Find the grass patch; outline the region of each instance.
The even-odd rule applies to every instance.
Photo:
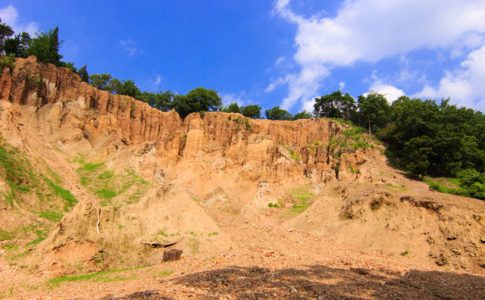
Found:
[[[85,154],[80,153],[76,153],[78,154],[73,158],[72,162],[83,164],[85,163]]]
[[[43,165],[48,174],[56,184],[62,184],[62,180],[60,176],[50,168],[44,160],[41,160],[41,162]]]
[[[158,273],[153,276],[155,278],[159,278],[168,276],[174,273],[174,271],[172,270],[166,270],[162,271]]]
[[[110,199],[115,197],[119,194],[116,191],[108,189],[102,189],[95,192],[100,198],[106,199]]]
[[[307,205],[301,204],[303,205],[294,205],[291,209],[290,207],[290,212],[293,214],[299,214],[305,211],[309,206]]]
[[[104,162],[100,163],[87,163],[85,164],[81,167],[78,169],[81,170],[91,171],[95,170],[101,166],[105,165],[104,164]]]
[[[53,183],[51,180],[44,176],[44,179],[47,185],[53,189],[57,195],[61,197],[64,201],[64,211],[68,211],[73,207],[74,207],[77,202],[78,204],[78,200],[72,195],[70,191],[66,190],[59,186]]]
[[[108,171],[105,171],[98,176],[98,179],[108,179],[113,177],[114,173],[112,171],[106,170]]]
[[[268,203],[268,207],[273,208],[279,208],[280,207],[278,203],[270,203],[272,202]]]
[[[290,215],[295,214],[299,214],[303,212],[310,206],[311,202],[315,196],[314,194],[309,191],[309,185],[304,185],[306,186],[296,188],[291,191],[290,193],[294,198],[295,196],[296,200],[292,207],[286,213]]]
[[[462,195],[466,193],[458,188],[460,187],[453,187],[447,179],[442,179],[438,181],[435,181],[429,177],[426,177],[422,179],[425,182],[429,185],[430,189],[443,193],[453,194],[458,195]]]
[[[0,241],[12,240],[12,237],[11,233],[5,230],[0,229]]]
[[[40,243],[47,238],[47,234],[48,234],[46,230],[43,230],[35,229],[34,232],[37,236],[37,238],[30,242],[25,245],[28,247],[35,246]]]
[[[350,170],[352,174],[359,174],[360,172],[361,171],[357,168],[354,169],[352,166],[349,166],[349,170]]]
[[[41,217],[55,223],[59,222],[62,219],[63,215],[64,214],[55,211],[51,211],[47,210],[48,211],[42,211],[38,213],[39,217]]]
[[[289,146],[285,146],[285,149],[289,152],[290,156],[291,159],[298,162],[301,160],[300,155],[299,153],[295,151],[291,148]]]
[[[238,116],[231,120],[233,121],[236,125],[235,130],[240,130],[242,125],[246,129],[244,130],[251,131],[253,130],[253,127],[249,120],[247,118],[239,116]],[[231,119],[231,116],[229,116],[228,119],[229,122]]]
[[[246,130],[251,131],[252,131],[253,128],[251,124],[247,118],[245,118],[244,121]]]
[[[102,206],[108,206],[113,205],[117,207],[128,204],[137,203],[144,194],[148,188],[149,183],[139,176],[134,171],[127,169],[121,174],[115,174],[112,170],[108,170],[103,163],[99,163],[95,164],[91,163],[85,163],[82,167],[78,168],[77,172],[81,180],[81,184],[87,188],[87,190],[96,195],[102,200],[101,203]],[[122,194],[124,194],[122,198],[112,199]]]
[[[351,126],[347,129],[343,130],[341,134],[332,138],[327,144],[327,152],[332,153],[335,159],[333,168],[338,176],[338,171],[340,167],[340,158],[341,154],[346,153],[351,153],[356,151],[359,149],[372,149],[376,148],[376,144],[378,144],[374,138],[369,136],[365,133],[365,129],[355,126]],[[352,173],[357,174],[359,173],[359,169],[351,170]]]
[[[156,233],[159,235],[163,235],[161,236],[168,237],[169,236],[165,231],[161,230]]]
[[[9,243],[2,245],[2,247],[1,248],[9,251],[18,250],[19,246],[18,244],[14,243]]]
[[[30,162],[26,157],[22,155],[18,149],[2,141],[0,145],[0,169],[4,169],[4,179],[10,189],[10,193],[4,193],[4,198],[7,199],[12,207],[15,200],[20,206],[20,202],[17,194],[30,192],[32,188],[39,185],[39,181],[34,173]]]
[[[118,269],[108,270],[87,274],[70,276],[63,276],[52,278],[47,281],[47,285],[50,287],[58,287],[61,283],[65,282],[82,281],[91,280],[104,282],[125,280],[129,278],[119,277],[112,278],[104,276],[105,275],[122,272],[135,270],[148,267],[146,266],[140,266],[138,267],[134,267]]]
[[[459,171],[456,178],[436,178],[424,177],[423,181],[429,184],[430,189],[435,190],[439,192],[475,198],[485,200],[485,172],[480,173],[476,170],[470,169]]]
[[[401,253],[400,254],[401,256],[405,256],[409,254],[408,250],[406,250]]]
[[[388,184],[386,184],[385,187],[393,189],[395,189],[403,191],[407,191],[408,189],[407,187],[403,186],[399,186]]]

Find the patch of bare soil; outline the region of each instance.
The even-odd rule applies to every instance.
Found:
[[[20,270],[12,271],[10,284],[14,287],[13,298],[42,299],[48,295],[52,299],[268,299],[483,299],[485,295],[485,277],[471,274],[440,271],[437,265],[400,255],[384,255],[374,251],[366,251],[339,246],[320,237],[297,230],[287,229],[276,225],[280,216],[271,211],[264,215],[249,219],[212,210],[211,214],[222,231],[231,238],[236,246],[212,256],[201,253],[197,255],[187,255],[180,261],[166,262],[135,270],[129,270],[114,274],[110,277],[81,281],[66,281],[57,286],[48,286],[49,278],[26,274]],[[38,290],[23,288],[20,282],[37,282]]]

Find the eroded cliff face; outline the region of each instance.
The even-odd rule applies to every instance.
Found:
[[[26,59],[17,59],[15,69],[4,68],[0,81],[1,98],[15,104],[31,106],[36,110],[40,125],[50,124],[49,131],[60,146],[84,140],[90,144],[78,145],[80,152],[85,151],[104,149],[107,155],[118,149],[153,142],[157,152],[157,158],[170,165],[184,159],[194,161],[212,161],[215,168],[222,169],[241,166],[252,180],[266,180],[272,181],[302,175],[316,182],[328,182],[336,179],[339,167],[333,154],[328,151],[327,143],[344,129],[343,125],[331,120],[270,121],[249,119],[237,114],[214,113],[192,114],[182,121],[174,111],[163,112],[153,108],[147,104],[126,96],[115,95],[96,89],[84,82],[75,74],[64,68],[57,68],[53,65],[37,63],[34,57]],[[352,156],[350,164],[357,168],[362,159]]]
[[[387,165],[382,146],[364,134],[356,134],[349,126],[327,119],[288,121],[252,120],[237,114],[208,112],[204,114],[195,113],[182,120],[176,112],[162,112],[130,97],[115,95],[94,88],[66,69],[36,62],[34,57],[16,60],[14,69],[4,68],[0,78],[0,132],[5,139],[33,159],[40,158],[64,179],[64,184],[81,202],[60,221],[33,253],[32,260],[46,258],[40,268],[63,273],[73,269],[58,262],[67,257],[76,258],[88,268],[103,268],[120,265],[152,263],[160,259],[159,254],[146,248],[142,242],[163,238],[186,238],[179,244],[188,252],[228,249],[233,246],[230,238],[220,231],[211,215],[212,211],[251,219],[270,212],[279,214],[279,225],[323,236],[329,241],[364,250],[380,251],[386,255],[411,255],[417,259],[458,269],[480,271],[485,265],[485,206],[481,201],[431,192],[424,183],[412,181]],[[104,264],[94,264],[104,256]],[[144,254],[133,259],[133,252]]]

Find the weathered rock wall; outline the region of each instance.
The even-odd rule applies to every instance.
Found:
[[[279,173],[282,177],[295,172],[318,181],[333,180],[336,176],[333,166],[334,159],[323,146],[343,129],[343,125],[331,120],[316,119],[312,120],[281,121],[256,120],[245,118],[238,114],[215,113],[191,114],[183,121],[175,111],[163,112],[131,97],[111,94],[97,89],[82,81],[79,76],[64,68],[58,68],[51,64],[37,63],[35,57],[16,60],[14,69],[4,68],[0,78],[1,99],[15,104],[32,106],[41,111],[50,110],[50,114],[58,114],[58,126],[65,136],[58,138],[65,144],[70,138],[87,139],[93,148],[104,147],[107,141],[119,147],[155,142],[158,156],[169,158],[173,161],[212,158],[219,158],[223,165],[247,167],[256,177],[267,177]],[[307,148],[317,142],[321,147]],[[62,126],[75,127],[69,130]]]

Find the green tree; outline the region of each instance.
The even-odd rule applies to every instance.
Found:
[[[37,37],[32,39],[30,47],[26,51],[26,56],[35,55],[39,61],[47,63],[52,63],[58,66],[61,65],[61,60],[63,56],[59,54],[59,48],[61,43],[58,38],[58,26],[46,33],[41,33]]]
[[[293,116],[293,120],[304,119],[311,119],[313,117],[312,114],[309,113],[305,111],[297,113]]]
[[[112,78],[109,82],[107,87],[107,91],[108,91],[111,93],[120,95],[124,94],[122,92],[123,83],[120,80],[116,78]]]
[[[476,112],[471,109],[459,108],[454,105],[449,105],[449,99],[442,101],[440,105],[431,100],[411,99],[407,97],[401,97],[392,103],[390,121],[385,129],[377,135],[387,143],[390,156],[394,163],[416,175],[457,176],[461,170],[471,169],[481,172],[485,172],[485,150],[481,139],[482,129],[485,124],[485,116],[480,112]]]
[[[87,70],[87,66],[85,65],[79,69],[76,73],[81,77],[82,81],[89,82],[89,75]]]
[[[341,91],[336,91],[330,94],[325,95],[315,99],[316,103],[314,105],[314,112],[315,116],[320,117],[338,118],[342,118],[346,121],[350,120],[352,114],[356,109],[355,101],[353,97],[347,92],[344,96]]]
[[[30,46],[32,40],[31,39],[29,34],[25,32],[21,33],[23,34],[18,34],[11,38],[5,39],[4,43],[3,44],[3,49],[6,55],[10,55],[18,57],[25,57],[27,48]]]
[[[136,86],[134,81],[132,80],[124,80],[122,83],[121,88],[121,92],[118,94],[127,95],[136,98],[140,95],[140,91],[138,87]]]
[[[13,35],[14,33],[13,29],[11,27],[4,23],[1,23],[1,18],[0,20],[0,52],[4,51],[4,41],[9,37]]]
[[[91,85],[101,90],[109,91],[111,92],[110,82],[112,78],[110,73],[104,73],[102,74],[94,74],[89,76],[90,82]]]
[[[366,96],[362,95],[358,97],[358,104],[360,119],[360,126],[367,127],[370,135],[374,132],[385,127],[390,120],[390,115],[391,109],[389,104],[387,100],[383,95],[375,93],[371,93]]]
[[[63,62],[61,61],[58,65],[58,66],[68,68],[71,72],[76,73],[77,71],[74,65],[74,63],[70,62]]]
[[[259,119],[261,115],[261,106],[257,105],[247,105],[242,108],[242,114],[246,117],[252,118],[255,119]]]
[[[265,113],[267,119],[272,120],[290,120],[292,119],[292,115],[287,111],[282,109],[278,106],[276,106],[271,109],[266,110]]]
[[[232,113],[241,113],[241,107],[236,103],[231,103],[227,106],[222,108],[221,112]]]
[[[176,95],[169,90],[166,90],[168,91],[155,93],[151,92],[146,92],[146,91],[142,93],[138,96],[139,99],[160,110],[165,111],[173,110],[174,106],[173,100]]]
[[[174,109],[178,112],[181,117],[184,118],[189,114],[193,112],[210,111],[217,111],[221,109],[222,103],[221,99],[217,93],[217,92],[211,89],[207,89],[200,87],[190,91],[185,95],[178,95],[174,97],[173,101],[174,105]]]

